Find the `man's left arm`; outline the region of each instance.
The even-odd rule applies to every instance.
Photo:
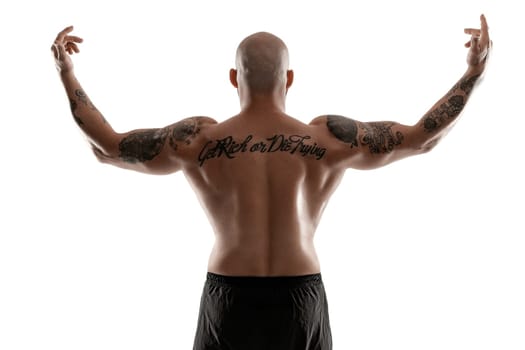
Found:
[[[117,134],[89,98],[82,87],[75,74],[71,54],[79,52],[78,45],[84,39],[70,34],[74,27],[70,26],[61,31],[57,36],[51,48],[55,59],[55,64],[66,92],[74,121],[86,136],[94,151],[105,154],[109,154],[114,153],[117,146]]]
[[[198,117],[187,118],[168,126],[161,128],[140,129],[122,133],[115,132],[84,91],[74,72],[71,54],[79,52],[78,45],[84,40],[70,34],[74,27],[70,26],[59,33],[51,48],[55,59],[56,66],[68,98],[74,120],[87,138],[97,159],[102,162],[122,168],[152,174],[168,174],[181,169],[181,156],[199,132],[201,126],[217,123],[210,118]]]

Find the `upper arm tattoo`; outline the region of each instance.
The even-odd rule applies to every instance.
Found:
[[[403,134],[399,130],[394,134],[392,130],[393,122],[371,122],[369,123],[361,123],[361,127],[364,131],[365,134],[362,138],[362,144],[368,145],[370,152],[374,154],[385,153],[389,153],[397,146],[401,144],[404,138]]]
[[[334,115],[327,115],[327,126],[329,130],[335,137],[344,142],[349,144],[353,147],[358,145],[357,141],[358,129],[357,122],[351,119],[340,116]]]
[[[451,90],[447,94],[447,101],[429,111],[424,118],[423,125],[424,130],[428,132],[432,132],[437,130],[448,120],[456,118],[464,108],[467,99],[473,89],[475,83],[480,76],[479,74],[471,77],[463,79],[463,80],[453,86]]]
[[[348,144],[352,147],[357,147],[360,141],[361,145],[368,146],[370,153],[376,154],[383,153],[389,153],[397,146],[401,144],[404,138],[403,134],[398,131],[394,133],[392,130],[394,123],[386,122],[361,123],[351,119],[340,116],[332,115],[327,115],[327,126],[330,132],[338,139]],[[359,129],[363,130],[364,135],[359,139]]]
[[[130,163],[135,163],[148,161],[153,159],[160,154],[167,140],[172,149],[176,151],[179,143],[189,145],[193,139],[200,132],[198,118],[188,118],[168,127],[160,129],[153,129],[134,132],[123,138],[119,145],[119,157],[124,161]]]
[[[168,133],[167,127],[162,129],[154,129],[134,132],[123,138],[119,145],[119,150],[120,152],[119,157],[124,161],[130,163],[136,163],[151,160],[157,156],[161,151],[165,143]]]
[[[173,125],[170,135],[169,142],[170,146],[175,150],[179,149],[178,148],[178,143],[183,143],[187,145],[191,143],[192,139],[200,132],[199,124],[199,120],[196,118],[188,118],[177,123]]]

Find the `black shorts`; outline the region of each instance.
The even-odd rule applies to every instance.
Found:
[[[332,342],[327,303],[324,287],[320,274],[288,277],[232,277],[208,273],[202,297],[194,346],[193,350],[332,350]]]

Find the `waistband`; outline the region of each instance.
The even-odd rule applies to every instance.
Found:
[[[278,287],[300,287],[319,284],[322,283],[321,274],[315,274],[295,276],[271,276],[267,277],[251,276],[226,276],[208,272],[207,275],[207,282],[239,287],[273,288]]]

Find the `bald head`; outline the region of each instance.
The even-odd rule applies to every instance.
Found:
[[[275,35],[265,32],[258,32],[247,37],[239,44],[236,56],[236,66],[238,73],[238,79],[242,79],[243,81],[252,92],[269,93],[282,84],[286,85],[286,75],[289,65],[289,59],[287,47],[283,41]]]

